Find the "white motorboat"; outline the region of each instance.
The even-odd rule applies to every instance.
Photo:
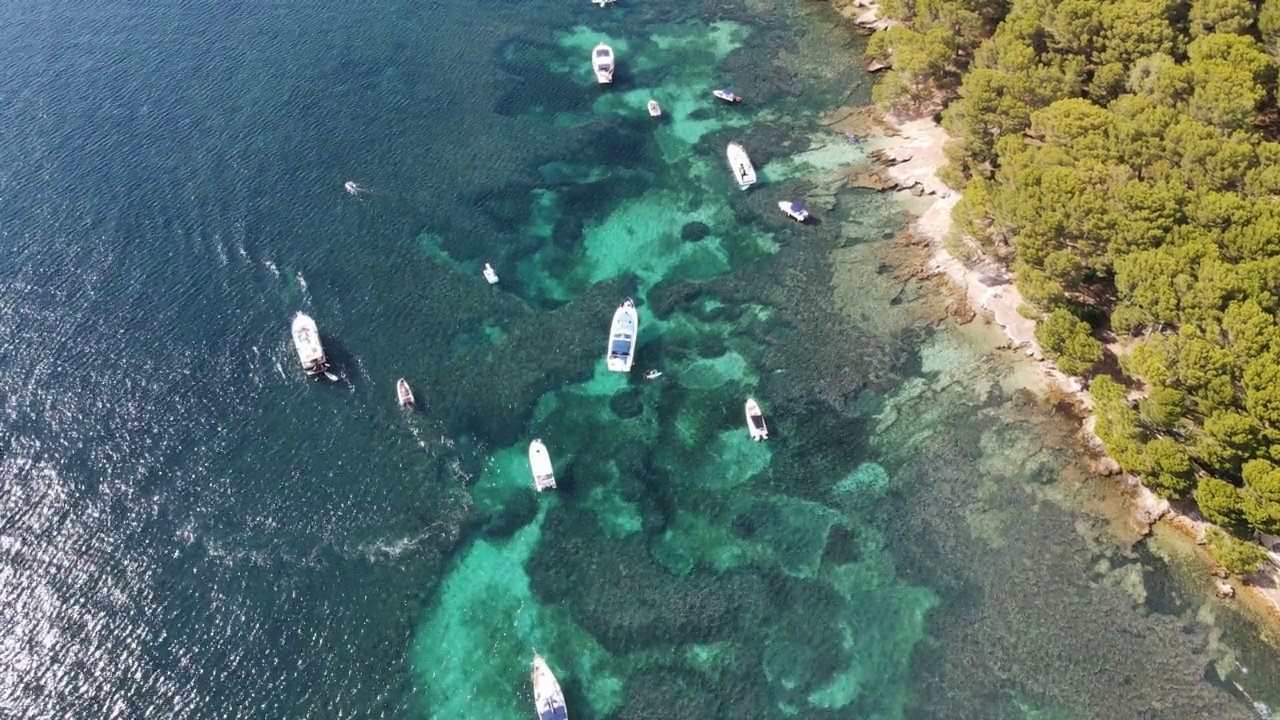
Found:
[[[733,104],[741,103],[743,99],[742,97],[736,94],[729,88],[722,89],[717,89],[712,91],[712,95],[726,102]]]
[[[328,368],[328,363],[321,343],[316,324],[313,319],[304,313],[298,312],[292,322],[292,339],[301,364],[305,372],[310,376],[316,376],[325,373]]]
[[[531,675],[536,709],[540,720],[567,720],[568,716],[563,693],[557,680],[542,657],[535,653]]]
[[[540,439],[535,439],[530,443],[528,454],[535,490],[540,492],[546,489],[555,489],[556,485],[553,468],[547,449]]]
[[[753,166],[744,148],[736,142],[730,142],[727,147],[727,157],[729,166],[741,190],[746,190],[757,181],[756,174]]]
[[[797,221],[802,223],[806,221],[809,215],[808,211],[802,204],[789,201],[781,201],[777,204],[784,213]]]
[[[753,440],[758,441],[768,439],[768,430],[762,413],[758,405],[754,399],[748,398],[745,405],[745,412],[748,429]]]
[[[602,8],[609,4],[613,4],[616,0],[591,0],[592,3]]]
[[[612,84],[615,67],[615,58],[613,49],[602,41],[592,50],[592,67],[599,84]]]
[[[415,404],[414,398],[412,390],[407,382],[404,378],[400,378],[396,385],[397,397],[400,407],[404,409],[412,409]]]
[[[615,312],[610,329],[607,356],[607,366],[610,371],[627,373],[632,368],[637,340],[639,319],[633,301],[627,297]]]
[[[662,115],[661,108],[656,100],[650,99],[647,104],[648,111],[651,117],[658,117]]]
[[[495,284],[499,282],[499,279],[495,271],[489,263],[485,263],[483,271],[483,275],[489,284]]]

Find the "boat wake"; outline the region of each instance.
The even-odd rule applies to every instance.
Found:
[[[348,181],[344,184],[344,188],[348,194],[358,197],[364,195],[380,195],[383,194],[374,189],[360,185],[354,181]]]
[[[417,548],[423,541],[429,539],[433,534],[429,529],[415,536],[380,540],[358,544],[356,552],[371,563],[383,562],[395,560],[405,553]]]

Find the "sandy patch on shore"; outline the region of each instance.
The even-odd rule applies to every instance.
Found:
[[[1093,407],[1093,400],[1078,378],[1065,375],[1044,356],[1034,336],[1035,322],[1017,311],[1024,301],[1012,278],[1001,265],[985,257],[967,264],[952,255],[944,244],[952,229],[952,212],[961,195],[938,179],[938,171],[947,164],[944,148],[950,138],[940,126],[929,118],[908,120],[882,116],[883,133],[873,133],[868,141],[887,166],[883,173],[897,184],[899,192],[911,192],[918,215],[909,229],[932,244],[933,250],[929,271],[947,276],[967,299],[970,308],[984,312],[990,320],[1001,327],[1011,347],[1036,361],[1044,384],[1041,389],[1054,385],[1086,411]],[[1131,499],[1133,518],[1139,535],[1145,535],[1156,522],[1163,520],[1198,543],[1203,543],[1204,532],[1211,525],[1185,507],[1175,507],[1157,496],[1128,473],[1120,480],[1122,488]],[[1272,552],[1272,562],[1242,583],[1231,581],[1254,592],[1239,595],[1245,600],[1254,599],[1280,620],[1280,553]],[[1082,436],[1095,456],[1094,471],[1106,475],[1119,473],[1119,465],[1105,454],[1103,443],[1094,432],[1095,417],[1088,415],[1082,424]],[[1210,585],[1218,579],[1206,578]]]

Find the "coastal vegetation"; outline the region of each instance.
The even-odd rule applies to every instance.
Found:
[[[1165,499],[1194,498],[1206,518],[1233,534],[1211,534],[1210,547],[1227,568],[1240,573],[1256,568],[1265,556],[1237,542],[1258,532],[1280,534],[1280,144],[1280,115],[1276,102],[1277,59],[1280,55],[1280,0],[889,0],[880,9],[895,25],[869,41],[868,56],[890,66],[874,93],[882,107],[898,113],[936,112],[953,139],[943,180],[964,191],[954,215],[956,231],[1014,269],[1028,311],[1038,317],[1037,341],[1064,372],[1088,378],[1097,416],[1096,432],[1120,465]]]

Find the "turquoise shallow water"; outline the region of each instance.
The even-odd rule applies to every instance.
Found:
[[[843,187],[837,174],[863,152],[819,122],[819,112],[868,100],[856,41],[823,6],[524,3],[235,3],[190,2],[151,7],[18,0],[0,9],[0,32],[12,69],[0,79],[0,239],[0,498],[0,715],[16,718],[515,718],[531,716],[527,667],[537,649],[562,679],[572,718],[865,718],[1250,717],[1280,692],[1271,654],[1228,609],[1204,599],[1199,577],[1165,553],[1121,548],[1099,518],[1075,509],[1100,491],[1076,469],[1070,427],[1011,390],[1015,366],[942,318],[926,287],[894,274],[902,211],[893,199]],[[623,296],[635,297],[642,317],[638,365],[667,371],[656,383],[605,372],[602,354],[610,314]],[[316,318],[342,382],[307,382],[295,368],[287,322],[301,308]],[[548,442],[561,488],[535,497],[524,452],[533,436]],[[738,193],[720,158],[729,139],[744,143],[760,169],[760,187]],[[617,85],[597,89],[584,59],[601,37],[619,50]],[[775,439],[754,445],[741,425],[744,397],[761,399]],[[811,197],[816,220],[802,229],[776,211],[778,199]],[[412,382],[423,412],[407,416],[394,406],[394,380]],[[716,104],[706,92],[729,82],[748,98],[741,108]],[[643,110],[652,95],[667,113],[656,123]],[[488,261],[503,279],[492,288],[478,274]],[[342,191],[349,179],[371,190],[355,198]]]

